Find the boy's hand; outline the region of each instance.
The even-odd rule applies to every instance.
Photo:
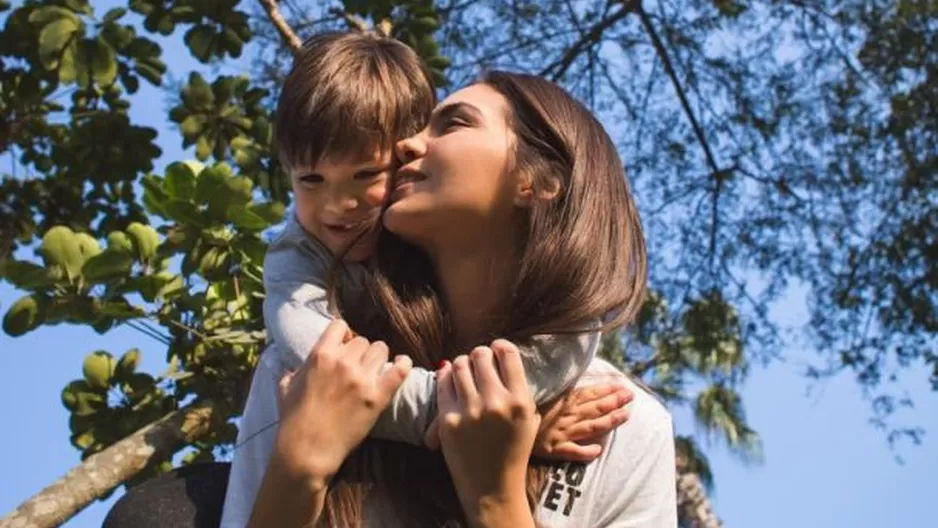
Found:
[[[601,438],[623,423],[628,419],[628,411],[624,408],[633,398],[633,393],[619,383],[612,383],[576,389],[566,398],[560,399],[547,410],[540,425],[532,454],[536,456],[558,460],[590,462],[602,453]]]

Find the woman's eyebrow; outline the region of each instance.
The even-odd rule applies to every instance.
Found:
[[[444,121],[461,112],[466,114],[470,117],[477,120],[481,120],[483,115],[479,108],[469,103],[463,102],[453,102],[445,105],[439,108],[433,118],[439,121]]]

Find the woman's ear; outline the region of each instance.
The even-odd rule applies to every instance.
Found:
[[[558,178],[551,177],[546,181],[547,185],[543,188],[535,192],[532,178],[523,178],[519,185],[515,200],[515,205],[519,207],[530,207],[534,200],[545,201],[551,201],[558,198],[561,193],[561,184]]]

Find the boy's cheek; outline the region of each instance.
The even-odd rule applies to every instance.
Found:
[[[372,207],[378,207],[382,205],[389,194],[389,185],[390,179],[378,185],[373,185],[369,187],[365,194],[365,200],[368,205]]]

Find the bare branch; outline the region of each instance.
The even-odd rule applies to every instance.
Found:
[[[0,520],[0,528],[48,528],[60,526],[92,502],[140,472],[152,462],[168,458],[182,447],[189,444],[209,431],[212,419],[220,414],[218,407],[210,399],[178,410],[136,432],[104,450],[90,457],[67,473],[61,478],[23,503],[15,510]]]
[[[722,183],[726,176],[726,172],[720,169],[702,127],[696,118],[691,108],[685,91],[679,80],[665,45],[655,29],[647,13],[641,6],[637,6],[637,11],[644,27],[649,36],[656,51],[661,60],[678,96],[684,111],[690,123],[696,137],[704,152],[707,163],[711,169],[712,175],[716,182],[712,198],[712,220],[710,238],[710,252],[712,258],[715,254],[718,219],[717,208],[720,194],[722,190]]]
[[[587,32],[583,33],[578,41],[568,48],[562,57],[541,70],[540,76],[549,77],[556,80],[562,77],[579,55],[599,41],[605,31],[634,11],[639,10],[639,0],[628,0],[623,3],[623,7],[614,13],[602,19],[591,27]]]
[[[280,12],[276,0],[258,0],[266,12],[268,17],[280,35],[284,42],[294,54],[298,52],[302,49],[302,41],[293,30]]]

